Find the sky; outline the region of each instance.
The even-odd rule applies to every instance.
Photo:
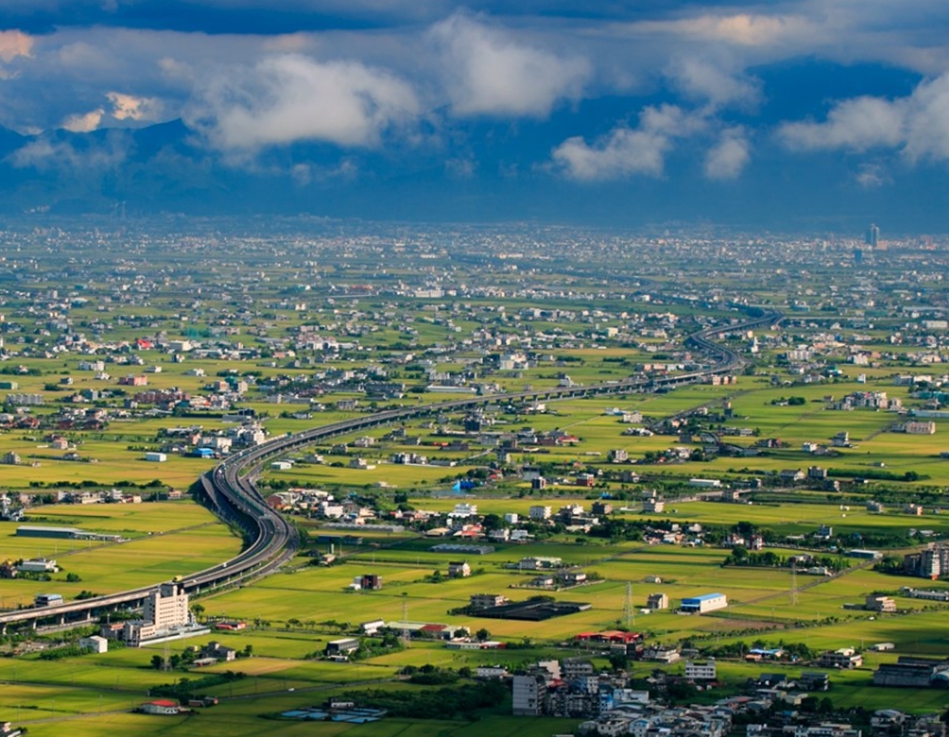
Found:
[[[20,178],[46,181],[43,197],[54,197],[50,182],[77,182],[101,195],[105,171],[121,177],[133,164],[166,181],[196,176],[227,189],[265,184],[271,196],[351,214],[385,200],[390,211],[400,207],[392,188],[402,188],[414,214],[424,199],[451,216],[518,218],[611,219],[628,204],[631,219],[645,209],[671,219],[745,218],[776,223],[833,217],[834,207],[856,221],[876,216],[908,229],[915,222],[941,227],[949,152],[949,6],[944,0],[781,0],[769,2],[561,0],[455,2],[439,0],[0,0],[0,125],[25,137],[12,139],[2,163]],[[176,141],[162,141],[145,157],[142,130],[174,121]],[[107,195],[133,199],[141,190],[130,184]]]

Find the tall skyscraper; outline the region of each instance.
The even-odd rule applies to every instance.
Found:
[[[865,244],[871,247],[875,248],[879,245],[880,229],[875,224],[871,224],[868,229],[865,236]]]

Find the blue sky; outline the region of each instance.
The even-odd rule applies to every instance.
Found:
[[[905,182],[942,186],[949,157],[949,6],[944,0],[778,0],[774,2],[571,2],[563,0],[456,3],[447,0],[0,0],[0,125],[34,137],[7,158],[15,168],[45,170],[91,155],[91,166],[122,166],[121,133],[111,137],[113,149],[78,148],[49,138],[57,128],[82,134],[183,120],[193,149],[222,167],[286,179],[287,186],[309,186],[315,181],[357,182],[385,171],[469,183],[518,177],[563,190],[667,188],[678,181],[696,191],[767,181],[767,172],[823,170],[847,196],[873,198]]]

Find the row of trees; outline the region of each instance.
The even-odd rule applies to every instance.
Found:
[[[794,558],[781,556],[771,551],[755,552],[750,552],[742,546],[735,546],[721,565],[726,566],[767,567],[773,568],[782,567],[790,567]],[[849,568],[848,560],[840,557],[824,556],[811,556],[807,565],[815,567],[823,567],[835,572]]]
[[[459,687],[430,690],[383,691],[379,690],[350,692],[342,696],[373,707],[386,709],[391,715],[416,719],[465,719],[469,721],[477,720],[479,711],[489,709],[509,712],[510,694],[507,686],[499,681],[466,684]]]

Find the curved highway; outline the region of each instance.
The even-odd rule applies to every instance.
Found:
[[[718,335],[776,324],[784,318],[780,313],[767,313],[739,323],[707,328],[689,336],[686,343],[708,356],[709,364],[697,370],[682,374],[657,377],[638,377],[588,386],[559,387],[543,390],[474,397],[385,411],[342,421],[273,439],[261,445],[236,453],[201,478],[200,482],[210,508],[226,523],[240,527],[250,543],[239,555],[216,566],[185,577],[182,582],[187,592],[196,593],[262,576],[274,571],[293,556],[299,548],[298,534],[293,524],[270,508],[256,487],[255,481],[263,464],[275,457],[323,439],[436,413],[455,412],[503,400],[549,400],[644,391],[699,382],[711,376],[733,373],[744,365],[738,352],[711,340]],[[0,626],[4,631],[9,624],[55,619],[59,625],[87,622],[94,612],[122,606],[138,606],[155,589],[154,585],[119,593],[47,607],[20,610],[0,614]]]

